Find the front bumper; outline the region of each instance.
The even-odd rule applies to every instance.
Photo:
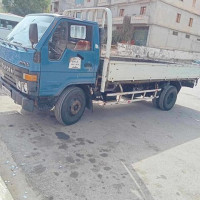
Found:
[[[4,87],[8,90],[10,91],[11,97],[14,101],[17,104],[21,105],[24,110],[31,112],[34,110],[34,101],[30,99],[29,99],[24,95],[22,94],[18,91],[8,84],[0,77],[0,88],[1,90],[3,86]]]

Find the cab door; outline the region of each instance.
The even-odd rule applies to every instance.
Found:
[[[42,56],[41,63],[40,92],[40,96],[56,96],[60,94],[66,86],[77,84],[94,84],[96,79],[96,71],[99,64],[99,59],[98,34],[94,40],[95,33],[93,25],[89,24],[79,21],[66,19],[62,19],[56,26],[49,37],[42,49],[41,56]]]

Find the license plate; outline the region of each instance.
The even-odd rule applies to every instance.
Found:
[[[2,85],[2,89],[3,93],[7,94],[6,95],[11,97],[11,91],[6,88],[6,87]]]

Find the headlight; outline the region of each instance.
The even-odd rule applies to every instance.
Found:
[[[21,91],[27,94],[28,94],[28,88],[27,83],[23,83],[22,81],[22,86]]]
[[[18,88],[21,92],[21,82],[19,81],[16,82],[17,90]]]
[[[27,83],[22,82],[18,81],[16,83],[17,89],[18,89],[24,93],[28,94],[28,88]]]

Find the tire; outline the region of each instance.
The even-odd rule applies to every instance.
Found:
[[[81,88],[75,87],[71,87],[67,89],[66,89],[60,97],[55,106],[55,116],[56,118],[61,124],[66,125],[70,125],[74,124],[79,121],[83,114],[85,110],[86,104],[86,97],[84,92]]]
[[[174,107],[175,103],[176,103],[177,97],[178,92],[176,87],[172,86],[168,85],[170,86],[165,87],[163,91],[161,93],[159,100],[159,106],[161,110],[169,111],[170,110]]]
[[[153,99],[152,100],[153,106],[157,108],[160,108],[159,103],[159,98],[155,98]]]

